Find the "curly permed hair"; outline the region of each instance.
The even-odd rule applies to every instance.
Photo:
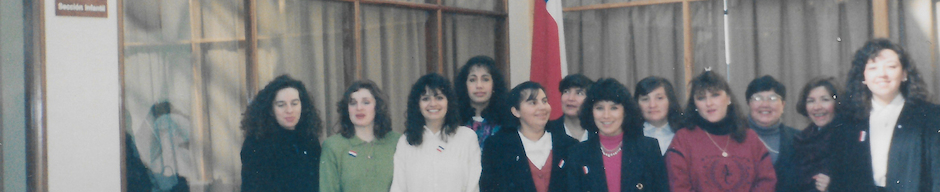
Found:
[[[295,131],[301,133],[301,139],[310,142],[318,142],[322,122],[318,114],[318,110],[314,106],[310,95],[302,82],[294,79],[287,75],[282,75],[277,77],[264,87],[249,104],[242,116],[241,124],[240,128],[245,132],[246,137],[250,137],[261,138],[269,135],[276,129],[281,128],[276,119],[273,110],[273,105],[278,91],[289,88],[296,89],[299,93],[302,111],[298,123],[295,127]]]
[[[920,75],[915,65],[905,50],[900,46],[886,39],[872,39],[857,51],[851,64],[851,68],[848,74],[845,93],[846,96],[844,106],[845,110],[840,110],[851,114],[848,116],[857,120],[868,119],[871,108],[872,91],[866,85],[862,83],[865,79],[864,75],[865,67],[868,62],[878,57],[883,50],[891,50],[898,54],[902,68],[906,73],[907,81],[903,81],[900,86],[899,91],[904,98],[925,101],[929,101],[929,93],[926,88],[926,84]]]
[[[692,79],[690,83],[691,90],[688,99],[684,115],[683,127],[693,129],[696,127],[695,122],[698,120],[704,120],[698,112],[695,103],[695,97],[706,95],[706,91],[711,92],[724,91],[729,98],[731,102],[727,107],[726,116],[725,118],[730,118],[731,136],[736,142],[740,143],[744,142],[746,138],[747,124],[746,120],[738,109],[736,100],[730,88],[729,84],[725,81],[723,77],[716,73],[711,71],[706,71]]]
[[[503,75],[496,66],[496,61],[488,56],[475,56],[467,61],[467,63],[461,68],[454,81],[454,88],[457,95],[459,112],[460,112],[460,119],[465,120],[470,120],[475,114],[475,108],[472,107],[467,82],[470,71],[475,67],[481,67],[487,70],[490,74],[493,84],[493,92],[489,103],[485,109],[481,111],[481,116],[488,121],[497,124],[502,124],[505,115],[501,111],[504,107],[500,106],[503,99],[508,91],[508,85]]]
[[[624,113],[624,118],[620,127],[624,133],[624,138],[635,138],[643,136],[642,127],[643,119],[639,108],[637,104],[627,88],[617,80],[612,78],[601,78],[588,89],[586,98],[579,111],[579,117],[582,127],[589,131],[594,132],[598,131],[593,114],[594,105],[600,102],[609,101],[622,106]]]
[[[447,136],[455,134],[460,122],[457,110],[457,99],[453,89],[449,80],[437,73],[432,73],[423,76],[417,80],[411,89],[408,98],[405,123],[406,127],[404,133],[407,138],[408,143],[413,146],[419,146],[423,141],[424,126],[426,125],[425,118],[421,112],[420,103],[421,97],[425,95],[435,96],[439,93],[446,98],[446,104],[447,108],[442,129],[444,134],[440,134],[446,143]]]

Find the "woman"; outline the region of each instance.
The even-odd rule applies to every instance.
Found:
[[[776,180],[774,169],[767,149],[754,131],[746,127],[747,123],[734,103],[734,97],[727,82],[720,76],[714,72],[707,70],[690,81],[691,93],[687,103],[685,125],[676,134],[666,154],[666,160],[671,190],[680,192],[689,191],[774,191]]]
[[[644,137],[639,125],[642,121],[636,104],[626,88],[614,79],[600,79],[589,90],[580,114],[582,126],[594,133],[589,140],[578,144],[571,148],[565,170],[567,177],[567,191],[669,191],[665,165],[656,139]]]
[[[846,112],[851,112],[845,122],[847,127],[845,133],[839,133],[840,138],[835,141],[845,145],[838,157],[839,166],[834,170],[830,190],[835,191],[940,191],[940,171],[938,163],[940,154],[936,154],[938,131],[940,125],[938,105],[927,102],[928,96],[924,82],[915,66],[903,48],[885,39],[875,39],[869,41],[855,54],[846,85]]]
[[[479,180],[481,172],[481,154],[476,135],[472,130],[464,126],[459,126],[458,116],[456,106],[455,94],[449,81],[438,73],[433,73],[421,77],[413,86],[408,97],[406,127],[404,136],[399,139],[394,157],[394,174],[391,191],[456,191],[479,192]]]
[[[323,153],[321,157],[320,182],[320,190],[325,192],[342,191],[389,191],[393,176],[393,155],[396,150],[396,144],[401,134],[392,131],[391,120],[388,110],[387,97],[371,80],[360,80],[352,83],[338,103],[337,111],[340,115],[340,134],[334,135],[326,139],[323,144]]]
[[[765,75],[751,81],[748,85],[745,94],[746,101],[750,112],[747,119],[748,127],[755,132],[760,140],[770,152],[770,158],[774,166],[777,180],[776,191],[795,191],[797,168],[793,159],[794,154],[793,139],[799,132],[799,131],[783,123],[781,119],[786,105],[787,91],[784,85],[769,75]]]
[[[458,101],[458,107],[461,119],[469,121],[465,124],[476,132],[478,136],[478,142],[482,148],[485,140],[490,136],[494,135],[500,130],[501,120],[502,116],[508,116],[508,114],[502,114],[500,102],[490,102],[493,101],[502,101],[503,96],[508,90],[507,85],[501,72],[497,69],[495,60],[487,56],[477,56],[468,60],[466,64],[461,68],[454,83]]]
[[[831,168],[834,158],[833,153],[837,152],[830,143],[835,129],[842,129],[838,123],[832,123],[838,115],[836,108],[840,103],[841,90],[833,77],[823,78],[819,77],[811,80],[803,87],[800,93],[800,99],[796,105],[798,113],[808,118],[812,121],[805,129],[794,138],[794,159],[798,169],[795,187],[797,191],[826,191],[830,182]]]
[[[509,119],[507,130],[498,133],[487,140],[483,149],[482,159],[483,169],[480,184],[482,191],[527,192],[565,191],[565,176],[562,170],[569,147],[578,142],[564,133],[554,133],[547,131],[545,127],[549,119],[551,111],[544,89],[540,84],[533,82],[524,82],[511,90],[508,96],[507,105],[514,118]]]
[[[562,94],[561,97],[563,116],[555,120],[549,121],[547,126],[549,130],[559,133],[564,132],[569,136],[581,142],[586,141],[589,135],[585,129],[581,125],[578,115],[580,108],[586,97],[586,93],[588,89],[594,82],[587,77],[581,74],[571,74],[562,79],[559,85],[559,90]]]
[[[321,121],[310,97],[302,82],[293,79],[285,74],[276,78],[264,87],[250,103],[242,117],[241,128],[245,133],[246,137],[242,147],[240,155],[242,163],[241,173],[242,177],[241,191],[317,191],[321,148],[318,140],[321,127]]]
[[[654,138],[658,140],[660,149],[661,155],[665,155],[667,149],[673,138],[678,127],[678,123],[681,119],[681,108],[671,83],[665,78],[654,76],[650,76],[639,81],[636,86],[634,97],[639,105],[642,115],[644,121],[643,126],[643,135]]]

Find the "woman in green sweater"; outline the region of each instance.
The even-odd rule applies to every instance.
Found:
[[[402,134],[391,131],[391,119],[388,112],[387,97],[378,87],[375,83],[369,80],[360,80],[355,82],[347,89],[338,105],[338,113],[340,113],[341,126],[340,133],[327,138],[322,145],[322,152],[320,170],[320,191],[327,192],[341,191],[350,192],[359,192],[388,191],[392,182],[393,172],[393,156],[395,152],[397,142]]]

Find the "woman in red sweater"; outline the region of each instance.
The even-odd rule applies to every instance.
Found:
[[[775,191],[776,177],[769,153],[753,130],[747,129],[745,120],[733,102],[735,100],[728,84],[721,76],[713,72],[707,70],[690,81],[691,91],[691,96],[688,101],[684,128],[677,131],[675,136],[666,154],[666,164],[668,171],[671,190],[676,192],[693,191],[730,191],[739,192],[756,191]]]

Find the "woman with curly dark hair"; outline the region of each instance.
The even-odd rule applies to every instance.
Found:
[[[508,85],[503,76],[496,66],[496,61],[487,56],[477,56],[468,60],[457,75],[454,83],[458,101],[457,106],[460,113],[461,120],[467,121],[466,125],[477,133],[479,143],[482,147],[486,138],[495,134],[500,130],[503,116],[509,116],[501,111],[501,102],[508,89]]]
[[[505,105],[512,116],[504,130],[489,138],[484,145],[482,157],[483,170],[480,180],[480,189],[485,192],[494,191],[501,192],[536,191],[540,192],[551,191],[565,191],[565,175],[562,169],[568,152],[568,148],[578,142],[564,133],[554,133],[546,127],[552,110],[544,88],[538,83],[527,81],[516,86],[508,93]]]
[[[323,152],[321,157],[320,186],[320,191],[389,191],[393,175],[393,155],[396,150],[396,144],[401,134],[392,131],[387,97],[372,80],[359,80],[351,84],[337,105],[337,111],[340,115],[340,134],[331,136],[323,142]]]
[[[677,131],[665,156],[671,190],[679,192],[692,191],[775,191],[776,176],[769,152],[755,132],[747,127],[747,121],[733,101],[736,101],[728,84],[720,75],[707,70],[690,81],[691,90],[686,109],[683,128]]]
[[[565,168],[567,179],[567,191],[669,191],[666,168],[656,139],[643,136],[641,111],[625,86],[614,79],[607,78],[598,80],[589,90],[579,113],[580,121],[583,127],[592,133],[587,141],[578,144],[569,149],[570,153]]]
[[[302,82],[293,79],[285,74],[276,78],[263,88],[251,102],[242,117],[241,128],[245,133],[246,137],[240,153],[242,164],[242,191],[317,191],[321,149],[318,139],[321,128],[321,121],[317,111],[309,95]]]
[[[832,191],[940,191],[940,156],[937,152],[940,122],[939,107],[935,104],[929,102],[925,84],[913,62],[902,47],[885,39],[875,39],[869,41],[857,51],[851,65],[846,85],[845,112],[852,113],[845,119],[846,129],[835,142],[845,145],[836,161],[840,165],[835,167],[830,188]]]
[[[640,107],[644,121],[643,126],[643,131],[645,136],[654,138],[658,140],[662,155],[665,155],[667,149],[679,127],[679,123],[682,117],[681,107],[672,85],[667,79],[655,76],[651,76],[641,80],[637,83],[634,98]]]
[[[411,89],[408,99],[406,114],[406,129],[403,137],[399,139],[394,157],[394,174],[391,192],[402,191],[460,191],[475,192],[479,191],[479,181],[481,170],[481,154],[476,135],[473,131],[467,127],[459,125],[456,103],[456,97],[449,80],[436,73],[431,73],[418,79]]]

